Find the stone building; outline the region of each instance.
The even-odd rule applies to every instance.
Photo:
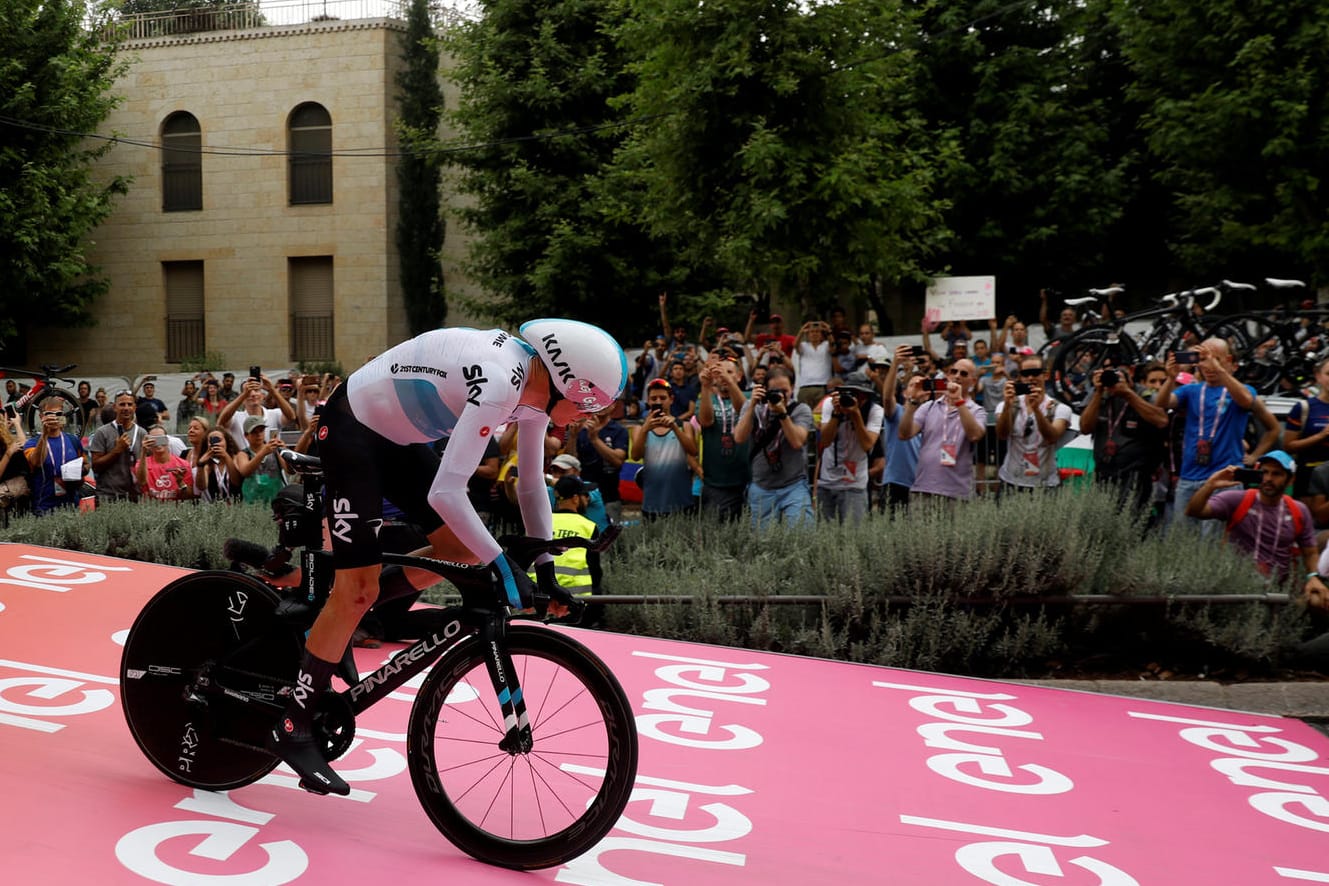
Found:
[[[180,361],[208,352],[223,355],[227,369],[336,361],[347,371],[408,335],[394,237],[398,190],[392,155],[404,21],[392,17],[246,26],[246,22],[196,26],[186,34],[158,23],[124,45],[131,67],[114,91],[124,98],[101,129],[123,138],[99,164],[98,171],[133,179],[110,218],[93,232],[92,259],[111,280],[110,292],[96,304],[97,326],[31,338],[29,362],[78,362],[80,374],[128,375],[177,369]],[[469,322],[453,309],[449,324]],[[460,282],[448,275],[450,291]]]

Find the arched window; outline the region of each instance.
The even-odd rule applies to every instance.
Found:
[[[179,111],[167,117],[161,125],[162,161],[162,208],[164,212],[202,210],[202,175],[201,130],[197,119],[189,112]]]
[[[294,204],[332,203],[332,142],[331,119],[326,109],[317,103],[305,103],[295,108],[288,120],[289,183],[289,204]]]

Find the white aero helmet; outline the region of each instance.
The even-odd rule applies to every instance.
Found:
[[[573,320],[547,318],[528,321],[519,327],[519,334],[535,351],[548,370],[554,389],[583,412],[596,412],[612,406],[627,384],[628,372],[626,355],[620,346],[608,333],[596,326]]]

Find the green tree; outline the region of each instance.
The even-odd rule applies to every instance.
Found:
[[[1201,4],[1171,0],[1115,0],[1112,13],[1134,76],[1133,95],[1143,103],[1142,126],[1158,163],[1157,180],[1174,195],[1174,249],[1191,275],[1310,275],[1322,283],[1329,274],[1329,190],[1322,181],[1329,164],[1329,118],[1326,114],[1326,92],[1329,88],[1329,8],[1309,0],[1259,0],[1253,3],[1224,0]]]
[[[603,0],[493,0],[484,4],[482,18],[448,33],[444,43],[456,62],[451,74],[461,88],[459,108],[449,114],[467,147],[447,154],[459,172],[457,189],[469,197],[456,211],[474,234],[468,269],[490,298],[467,300],[469,307],[508,324],[550,313],[598,322],[627,338],[658,326],[655,295],[660,287],[676,287],[690,275],[659,242],[651,239],[632,218],[610,220],[605,213],[605,169],[622,137],[608,102],[630,84],[620,52],[603,31],[611,7]]]
[[[447,307],[440,253],[445,233],[441,207],[441,157],[430,149],[436,142],[444,101],[438,77],[439,55],[429,15],[428,0],[411,0],[403,43],[404,69],[397,75],[400,109],[398,132],[403,154],[398,163],[399,207],[396,236],[399,259],[399,273],[411,336],[442,325],[446,317]]]
[[[44,325],[89,325],[93,320],[91,305],[110,285],[88,262],[88,234],[111,212],[113,196],[127,192],[126,179],[95,180],[89,171],[93,162],[111,148],[110,142],[85,140],[79,133],[96,132],[118,100],[112,93],[113,82],[124,70],[113,43],[105,42],[81,0],[0,0],[0,342],[11,339],[19,332],[18,319],[39,307]]]
[[[616,159],[624,210],[638,213],[653,234],[679,244],[684,264],[718,263],[730,285],[764,295],[774,292],[794,293],[808,306],[834,300],[842,287],[878,276],[890,282],[919,277],[946,234],[934,183],[952,155],[946,135],[926,132],[913,106],[917,57],[904,47],[913,22],[895,1],[851,0],[828,4],[771,3],[761,0],[702,5],[684,0],[621,0],[626,11],[615,33],[631,57],[637,85],[620,103],[637,123]]]
[[[1045,286],[1106,285],[1105,273],[1120,279],[1122,269],[1111,270],[1109,252],[1135,194],[1132,171],[1138,158],[1133,112],[1123,103],[1123,68],[1100,0],[1052,0],[1036,4],[1010,4],[1002,0],[923,0],[917,3],[921,27],[920,55],[927,70],[919,107],[934,127],[955,132],[963,154],[944,184],[952,205],[945,218],[956,235],[944,259],[955,274],[997,274],[999,290],[1017,297]]]

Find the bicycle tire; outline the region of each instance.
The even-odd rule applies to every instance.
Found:
[[[1050,369],[1048,387],[1054,398],[1072,407],[1075,412],[1081,412],[1092,393],[1092,387],[1088,382],[1095,370],[1111,365],[1137,365],[1140,361],[1139,347],[1129,334],[1106,327],[1092,327],[1080,331],[1061,341],[1053,354]]]
[[[521,871],[561,865],[590,849],[616,824],[630,797],[636,776],[638,745],[632,710],[622,688],[607,666],[583,645],[553,629],[512,624],[508,631],[509,646],[527,706],[535,746],[529,753],[510,755],[498,748],[504,724],[485,665],[482,641],[474,635],[458,643],[432,670],[413,705],[408,730],[408,764],[416,794],[435,826],[457,847],[485,863]],[[595,788],[596,775],[588,770],[604,772]],[[500,805],[499,792],[509,794]]]
[[[133,738],[148,760],[171,779],[189,786],[209,790],[227,790],[250,784],[270,772],[280,760],[260,748],[277,717],[280,689],[294,681],[302,645],[297,633],[276,620],[277,593],[251,577],[229,572],[209,571],[190,574],[167,585],[142,608],[125,640],[120,677],[122,708]],[[185,697],[201,668],[221,659],[226,667],[216,673],[238,697],[222,694],[214,679],[212,690],[192,699]],[[245,698],[263,699],[272,704],[257,704]]]
[[[1231,354],[1236,364],[1235,376],[1243,383],[1251,385],[1261,396],[1276,393],[1280,382],[1285,376],[1303,374],[1296,371],[1295,364],[1299,362],[1300,351],[1295,342],[1288,342],[1281,327],[1259,314],[1246,313],[1217,318],[1206,324],[1207,336],[1222,338],[1229,342]]]
[[[84,425],[82,409],[77,399],[66,391],[49,385],[29,405],[27,411],[27,427],[40,433],[42,427],[40,413],[42,404],[51,399],[58,399],[62,401],[61,411],[64,418],[63,431],[81,440],[83,436]]]

